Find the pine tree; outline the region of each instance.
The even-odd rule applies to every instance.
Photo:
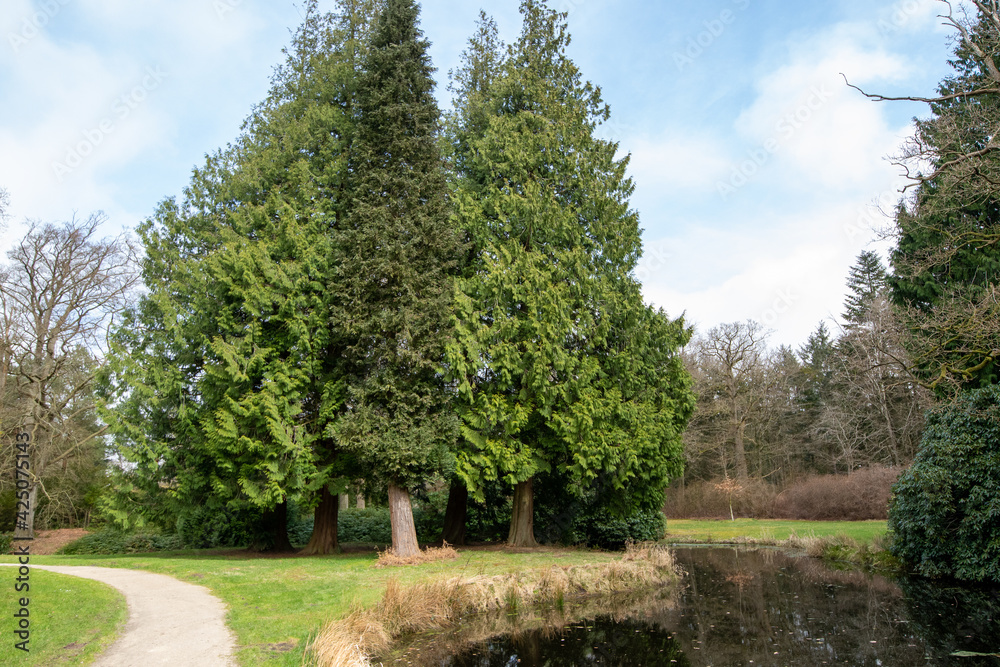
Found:
[[[438,143],[439,113],[433,94],[433,70],[428,53],[429,46],[418,26],[418,8],[412,0],[387,0],[376,20],[357,93],[357,136],[352,156],[351,213],[339,241],[339,274],[344,284],[344,304],[332,322],[347,338],[348,378],[347,413],[330,432],[388,486],[394,552],[404,558],[418,552],[411,509],[410,491],[446,469],[457,425],[439,369],[450,329],[452,286],[460,250],[459,239],[449,218],[446,181]]]
[[[598,89],[585,82],[564,52],[569,41],[564,17],[534,0],[521,3],[523,26],[519,40],[509,49],[500,73],[485,88],[467,85],[465,132],[459,151],[459,184],[455,195],[457,216],[471,243],[473,260],[458,289],[458,335],[447,354],[450,375],[457,382],[465,445],[457,454],[457,470],[473,496],[481,500],[483,484],[500,478],[514,487],[514,508],[508,544],[533,546],[533,481],[535,474],[552,470],[566,474],[573,493],[580,494],[602,473],[608,473],[619,490],[646,481],[662,490],[668,477],[680,470],[680,434],[693,406],[689,380],[675,352],[691,335],[682,324],[644,306],[633,271],[641,249],[637,214],[627,206],[633,186],[626,173],[628,159],[615,159],[617,145],[594,137],[593,130],[610,115]]]
[[[868,311],[876,297],[882,294],[888,285],[888,279],[886,271],[880,257],[872,251],[863,251],[858,257],[855,263],[850,269],[847,285],[850,292],[845,300],[845,311],[842,316],[846,323],[847,327],[859,326],[868,321]]]

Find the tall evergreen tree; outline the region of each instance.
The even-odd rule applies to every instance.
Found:
[[[481,136],[488,124],[490,92],[492,84],[502,71],[505,56],[503,43],[500,39],[496,22],[481,10],[476,30],[462,54],[461,64],[457,69],[449,72],[450,84],[449,89],[453,94],[453,109],[444,117],[443,150],[450,167],[449,172],[453,178],[475,178],[478,172],[474,164],[475,152],[470,142]],[[469,496],[465,481],[457,474],[452,474],[442,536],[443,541],[456,545],[465,544],[465,525]],[[466,277],[472,275],[480,264],[479,249],[472,243],[466,243],[467,250],[459,271]]]
[[[140,230],[148,250],[143,276],[150,291],[117,331],[115,371],[109,376],[107,418],[113,427],[124,457],[136,464],[134,492],[152,496],[163,482],[179,504],[246,504],[281,512],[290,497],[318,503],[316,528],[307,552],[328,553],[336,547],[336,506],[328,485],[346,465],[327,430],[342,410],[342,340],[328,325],[340,297],[334,243],[348,211],[345,184],[354,121],[351,110],[359,40],[371,2],[343,2],[340,15],[320,14],[314,1],[274,77],[270,94],[248,119],[239,140],[195,171],[182,208],[168,200]],[[274,544],[290,549],[282,521],[275,522]]]
[[[458,337],[448,352],[449,372],[457,383],[465,446],[458,452],[457,469],[473,496],[481,499],[483,483],[499,478],[514,486],[514,509],[508,543],[520,546],[533,545],[533,477],[548,470],[566,474],[572,491],[579,494],[604,471],[617,488],[636,487],[635,497],[649,502],[681,468],[680,434],[693,406],[690,384],[676,351],[691,335],[682,324],[644,306],[633,271],[641,250],[637,214],[627,206],[633,186],[626,173],[628,159],[616,159],[617,144],[594,137],[594,128],[610,116],[597,88],[583,81],[577,68],[564,54],[569,41],[564,17],[535,0],[521,2],[523,26],[519,40],[509,49],[500,74],[483,89],[485,96],[466,95],[472,119],[467,125],[456,198],[457,217],[472,245],[474,259],[458,293]]]
[[[842,316],[846,323],[848,328],[861,325],[868,321],[868,312],[875,298],[883,293],[888,285],[887,273],[880,257],[872,251],[863,251],[859,255],[854,265],[850,268],[847,285],[849,292],[845,300],[845,311]]]
[[[330,432],[388,486],[394,552],[405,558],[418,550],[411,509],[410,491],[447,469],[457,424],[440,371],[445,343],[448,338],[453,281],[460,250],[459,240],[448,214],[447,187],[438,141],[439,119],[427,41],[418,26],[418,8],[413,0],[386,0],[376,20],[357,93],[357,134],[351,169],[351,213],[339,241],[339,275],[344,285],[344,303],[331,322],[347,337],[348,379],[347,412]]]

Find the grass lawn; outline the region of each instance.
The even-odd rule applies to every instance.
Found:
[[[887,532],[887,521],[818,521],[741,519],[733,520],[678,520],[672,519],[667,522],[667,542],[672,543],[695,542],[723,542],[744,538],[765,542],[782,541],[792,537],[832,537],[843,535],[863,543],[870,543],[876,538]]]
[[[354,553],[323,557],[262,557],[229,551],[223,554],[206,551],[192,551],[122,556],[32,556],[32,564],[63,565],[89,565],[138,569],[170,575],[180,580],[205,586],[229,606],[227,623],[237,636],[240,665],[301,665],[304,647],[326,622],[346,615],[354,604],[371,605],[379,599],[387,581],[395,577],[404,585],[432,579],[463,575],[507,573],[552,565],[573,565],[606,561],[617,558],[617,554],[574,549],[547,549],[524,553],[477,549],[461,551],[458,559],[405,567],[375,569],[375,553]],[[38,591],[39,598],[55,598],[57,593]],[[64,642],[81,641],[81,632]],[[13,562],[11,557],[2,557],[0,562]],[[0,658],[2,664],[14,664]]]
[[[88,664],[115,639],[126,621],[127,609],[124,597],[115,589],[103,583],[81,578],[32,569],[29,576],[29,591],[20,593],[13,591],[18,568],[1,567],[0,574],[5,591],[0,611],[3,641],[0,645],[0,665],[41,665]],[[15,648],[15,613],[19,612],[21,596],[29,599],[30,640],[28,654]],[[32,565],[42,559],[32,556]],[[3,562],[12,562],[7,557]]]

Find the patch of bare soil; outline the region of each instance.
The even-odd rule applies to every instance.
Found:
[[[33,555],[50,555],[54,554],[62,547],[88,534],[91,531],[81,528],[72,528],[68,529],[60,529],[40,531],[36,531],[35,538],[30,544],[30,553]]]

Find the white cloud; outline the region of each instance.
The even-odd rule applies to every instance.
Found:
[[[631,151],[630,172],[641,188],[665,192],[687,189],[714,190],[715,183],[730,167],[725,148],[718,140],[710,136],[698,136],[688,133],[666,132],[658,136],[637,136],[622,140],[621,145]]]

